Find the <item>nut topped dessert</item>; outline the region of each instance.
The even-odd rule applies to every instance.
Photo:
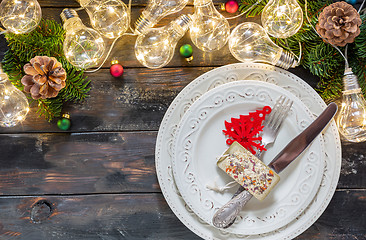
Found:
[[[274,186],[278,183],[280,179],[279,175],[261,161],[249,151],[242,146],[238,142],[234,142],[218,161],[217,163],[218,167],[224,171],[254,196],[259,200],[263,200],[268,194]]]

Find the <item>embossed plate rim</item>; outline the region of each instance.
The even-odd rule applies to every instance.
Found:
[[[280,151],[283,146],[279,146],[279,142],[283,145],[302,131],[313,121],[314,117],[302,101],[286,90],[273,84],[260,81],[243,80],[223,84],[207,92],[191,105],[182,118],[176,131],[172,162],[174,176],[178,189],[188,206],[203,220],[212,226],[212,218],[216,211],[223,204],[216,198],[228,198],[223,203],[230,199],[230,194],[214,194],[203,185],[204,173],[199,171],[197,167],[203,161],[208,164],[207,168],[212,172],[212,181],[220,176],[215,174],[216,166],[215,157],[211,155],[212,159],[200,158],[195,154],[197,149],[210,152],[212,146],[199,142],[200,135],[211,135],[207,130],[201,131],[207,124],[211,126],[214,121],[215,125],[221,125],[215,118],[220,116],[229,119],[237,116],[227,116],[228,109],[236,109],[235,112],[239,112],[247,103],[258,105],[268,105],[272,106],[281,95],[293,100],[293,105],[285,123],[291,125],[294,131],[292,136],[288,136],[283,142],[281,138],[273,145],[271,150]],[[285,197],[261,210],[256,210],[254,215],[252,211],[240,213],[245,215],[233,225],[225,230],[231,233],[251,235],[262,234],[273,231],[284,226],[296,218],[308,205],[314,197],[320,185],[324,167],[324,156],[322,136],[318,136],[314,142],[292,166],[295,166],[297,176],[285,171],[280,174],[282,178],[289,174],[293,177],[292,184],[284,182],[274,190],[278,197],[279,191],[284,191],[291,186],[291,192]],[[227,148],[224,137],[221,131],[217,128],[217,133],[210,137],[210,144],[219,140],[222,142],[213,148],[223,148],[215,154],[221,154]],[[282,128],[279,135],[286,130]],[[246,109],[250,111],[255,109]]]
[[[322,185],[312,203],[304,211],[297,220],[290,223],[283,228],[265,235],[237,235],[222,231],[215,228],[200,220],[186,205],[174,185],[174,180],[171,174],[171,158],[170,151],[171,145],[169,142],[174,136],[174,129],[183,115],[185,110],[189,108],[189,104],[199,97],[203,93],[217,85],[227,82],[245,79],[251,74],[250,78],[253,79],[253,74],[264,81],[272,82],[277,76],[280,81],[276,84],[287,89],[294,90],[294,88],[300,88],[303,90],[294,94],[304,102],[316,116],[327,106],[324,102],[311,86],[295,75],[285,70],[265,64],[255,63],[236,63],[216,68],[205,73],[196,78],[181,91],[172,102],[165,114],[163,118],[158,132],[155,151],[155,157],[157,176],[163,195],[171,209],[182,223],[189,229],[199,236],[205,239],[285,239],[291,239],[299,235],[312,225],[320,216],[324,211],[328,205],[336,189],[340,173],[341,163],[341,147],[339,135],[334,120],[330,125],[323,135],[325,138],[325,148],[327,155],[327,164],[326,169],[328,172],[322,180]]]

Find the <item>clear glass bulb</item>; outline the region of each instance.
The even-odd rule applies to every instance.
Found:
[[[337,123],[338,129],[341,134],[347,141],[354,142],[361,142],[366,141],[366,102],[362,94],[361,89],[358,84],[357,77],[353,73],[350,68],[346,70],[343,80],[344,84],[344,89],[343,93],[341,109],[338,113],[336,121]]]
[[[97,66],[104,54],[105,50],[105,43],[101,35],[95,30],[91,28],[86,27],[78,16],[75,10],[68,9],[64,9],[61,14],[62,19],[64,24],[63,26],[66,32],[66,35],[63,46],[65,56],[70,63],[78,68],[85,69]]]
[[[16,34],[22,34],[30,32],[35,29],[38,25],[41,19],[42,15],[41,8],[39,4],[36,0],[3,0],[0,5],[0,21],[3,26],[9,31]]]
[[[213,3],[212,0],[194,0],[194,5],[195,11],[193,16],[193,20],[190,29],[190,33],[191,39],[195,46],[203,51],[209,52],[221,49],[226,43],[230,34],[230,26],[227,20],[218,12]]]
[[[144,33],[138,36],[135,45],[135,51],[136,57],[140,63],[149,68],[160,68],[166,66],[172,59],[177,42],[182,38],[188,29],[191,20],[190,16],[183,15],[178,18],[165,27],[159,28],[150,28]]]
[[[168,15],[181,11],[187,4],[189,0],[149,0],[149,1],[146,7],[142,12],[140,16],[135,23],[135,34],[141,34],[149,28],[153,27],[157,23],[163,18]]]
[[[297,62],[294,57],[294,55],[286,51],[282,48],[276,45],[268,36],[263,27],[256,23],[252,22],[245,22],[238,25],[232,32],[229,38],[229,47],[230,51],[234,57],[238,60],[242,62],[258,62],[267,63],[281,67],[287,69],[290,67],[297,67]]]
[[[12,127],[24,121],[26,116],[29,111],[29,106],[28,101],[24,93],[18,89],[8,80],[8,76],[3,72],[0,67],[0,127]]]
[[[269,35],[278,38],[287,38],[297,33],[301,27],[303,22],[303,12],[300,6],[296,0],[270,0],[267,4],[262,11],[261,17],[262,25]]]
[[[85,9],[89,16],[92,27],[104,36],[108,38],[113,39],[120,36],[125,33],[128,29],[130,22],[130,14],[128,9],[126,5],[120,0],[77,0],[84,9]]]

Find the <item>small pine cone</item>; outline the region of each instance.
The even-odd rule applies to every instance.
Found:
[[[324,10],[320,13],[318,21],[316,28],[317,32],[327,41],[332,44],[338,46],[344,46],[348,43],[352,43],[357,36],[359,35],[360,31],[359,26],[361,25],[362,21],[359,14],[355,8],[351,5],[347,3],[342,1],[343,2],[336,2],[324,8]]]
[[[24,92],[30,92],[33,99],[37,99],[41,98],[43,99],[56,97],[61,89],[65,87],[66,71],[62,68],[62,64],[53,57],[43,56],[36,56],[29,61],[31,62],[24,65],[24,70],[26,74],[21,80],[21,81],[24,86]]]

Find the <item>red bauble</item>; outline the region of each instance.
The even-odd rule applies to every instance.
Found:
[[[114,77],[121,77],[124,71],[122,65],[119,64],[118,61],[114,63],[112,61],[112,66],[110,68],[110,74]]]
[[[234,13],[238,10],[239,6],[237,1],[235,0],[228,0],[225,4],[225,10],[229,13]]]

